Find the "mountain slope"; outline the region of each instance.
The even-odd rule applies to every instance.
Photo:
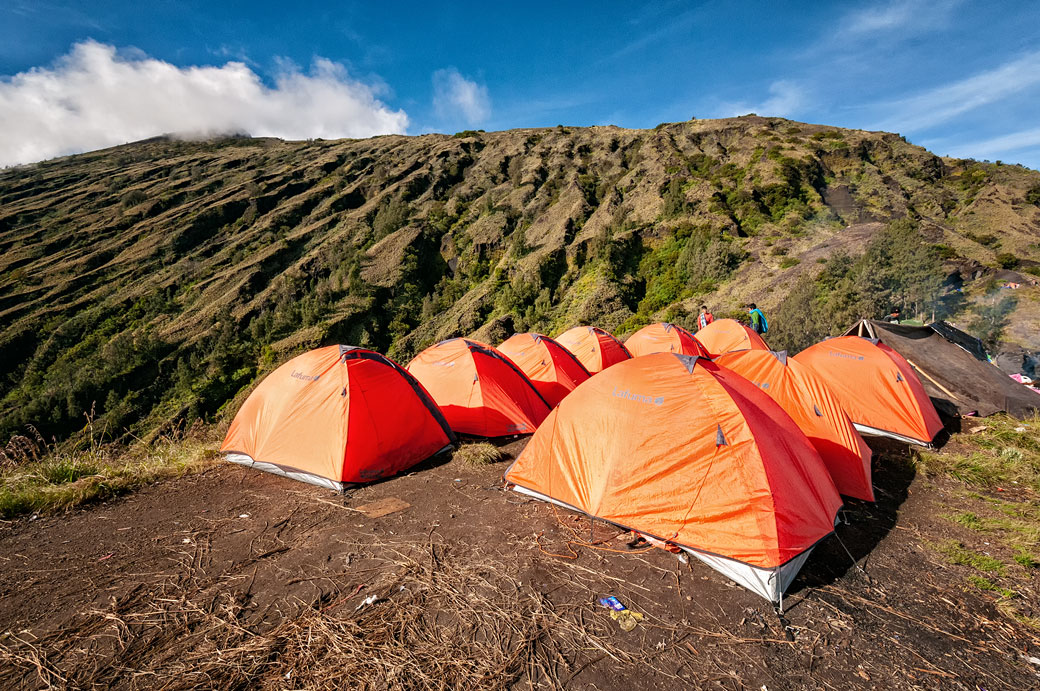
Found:
[[[310,142],[239,138],[202,142],[153,140],[0,172],[0,438],[30,424],[61,438],[77,431],[91,407],[109,429],[154,434],[191,419],[213,416],[289,353],[321,343],[341,342],[374,347],[404,361],[431,342],[466,333],[495,342],[517,330],[557,331],[588,321],[625,334],[656,318],[688,323],[702,300],[724,315],[748,301],[781,310],[789,293],[819,274],[833,256],[856,255],[874,247],[894,219],[904,219],[915,243],[942,268],[958,298],[913,302],[917,311],[944,310],[1022,347],[1040,341],[1037,288],[1026,285],[1009,305],[995,280],[1027,281],[1040,264],[1040,173],[1021,167],[942,159],[891,134],[848,130],[752,116],[671,124],[644,131],[611,127],[539,129]],[[780,330],[775,346],[793,346],[813,335]],[[851,306],[842,315],[881,307]]]

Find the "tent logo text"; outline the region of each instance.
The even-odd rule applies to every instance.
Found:
[[[640,394],[632,393],[627,390],[620,391],[615,387],[612,392],[612,396],[623,399],[639,403],[653,404],[658,406],[663,405],[664,399],[663,397],[656,397]]]
[[[829,351],[828,355],[832,357],[836,357],[845,359],[856,360],[860,361],[864,360],[864,356],[859,356],[833,351]]]
[[[307,375],[294,370],[290,376],[297,379],[310,382],[317,381],[321,375]]]

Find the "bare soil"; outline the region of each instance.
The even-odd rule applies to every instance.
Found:
[[[124,498],[62,515],[0,523],[0,688],[536,688],[603,689],[715,688],[728,689],[1020,689],[1040,687],[1040,668],[1027,658],[1040,655],[1037,632],[999,612],[991,595],[965,585],[967,568],[945,563],[930,544],[957,536],[958,526],[939,516],[948,497],[942,481],[915,477],[913,464],[890,452],[876,466],[877,504],[849,503],[846,523],[816,549],[790,591],[781,616],[768,603],[699,563],[683,564],[667,552],[629,548],[618,530],[506,491],[500,482],[505,463],[474,467],[455,461],[428,464],[409,474],[341,495],[260,472],[220,463],[204,473],[151,486]],[[628,633],[595,601],[610,594],[646,617]],[[371,519],[355,508],[387,497],[405,501],[408,509]],[[866,571],[854,568],[846,547]],[[514,456],[524,441],[505,447]]]

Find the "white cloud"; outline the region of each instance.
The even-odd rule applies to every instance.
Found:
[[[974,76],[925,91],[915,96],[888,104],[884,107],[891,113],[875,128],[905,132],[922,131],[952,119],[968,111],[987,105],[1036,86],[1040,84],[1040,51],[1036,51]]]
[[[461,120],[464,124],[472,126],[480,124],[487,120],[491,112],[491,105],[486,86],[465,78],[454,68],[438,69],[432,76],[434,90],[433,103],[435,112],[443,121],[456,122]]]
[[[887,34],[897,30],[902,31],[918,32],[930,30],[945,24],[950,14],[964,0],[894,0],[888,3],[876,5],[853,11],[847,14],[840,23],[838,32],[844,39],[855,36],[864,37],[874,34]]]
[[[915,3],[901,2],[887,5],[867,8],[850,13],[845,20],[843,28],[844,32],[850,34],[865,34],[891,30],[906,25],[914,15],[917,8]]]
[[[793,115],[806,105],[807,99],[803,88],[794,82],[787,80],[773,81],[769,88],[769,97],[759,102],[731,102],[723,103],[717,110],[718,117],[728,117],[752,113],[763,116],[787,117]]]
[[[997,158],[999,154],[1010,152],[1015,153],[1040,146],[1040,128],[1034,128],[995,137],[983,140],[949,144],[940,142],[924,142],[930,148],[943,148],[948,151],[954,156],[980,159]]]
[[[0,81],[0,165],[10,165],[119,144],[166,133],[190,136],[238,132],[291,139],[361,137],[405,131],[409,123],[405,111],[391,109],[379,100],[380,89],[351,79],[343,66],[325,59],[316,59],[309,73],[284,65],[272,88],[265,86],[258,75],[242,62],[228,62],[222,66],[180,67],[141,54],[119,55],[113,46],[89,41],[77,44],[51,68],[34,68]]]

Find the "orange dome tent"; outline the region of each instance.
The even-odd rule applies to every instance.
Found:
[[[551,408],[523,373],[507,356],[491,346],[462,338],[453,338],[434,345],[421,352],[408,364],[407,369],[425,386],[455,432],[486,437],[494,437],[533,433]]]
[[[398,473],[453,443],[455,438],[439,409],[421,385],[395,362],[373,351],[349,346],[326,346],[295,357],[264,378],[243,404],[233,420],[221,448],[227,460],[340,491],[346,484],[372,481]]]
[[[735,581],[777,603],[814,546],[832,532],[841,501],[817,452],[789,417],[774,401],[742,377],[705,359],[660,352],[624,362],[578,386],[551,414],[504,476],[517,491],[570,508],[683,549]]]
[[[792,359],[815,371],[827,384],[861,433],[889,437],[910,443],[928,446],[943,428],[943,424],[916,374],[904,358],[883,343],[856,336],[845,336],[829,339],[807,348]]]
[[[589,373],[573,354],[553,339],[537,333],[523,333],[514,335],[499,345],[498,350],[505,354],[522,370],[549,405],[554,407],[579,384],[589,378]]]
[[[631,358],[631,354],[621,342],[611,334],[597,327],[587,326],[578,326],[570,329],[556,337],[556,341],[574,355],[582,364],[590,374],[595,374],[619,362]]]
[[[749,380],[767,394],[787,412],[820,454],[839,494],[869,501],[874,500],[871,478],[871,451],[855,428],[837,399],[822,379],[807,367],[787,357],[787,353],[756,350],[745,350],[724,354],[715,359],[716,364],[731,370]]]
[[[754,349],[768,351],[769,347],[755,331],[733,319],[718,319],[698,331],[695,336],[712,358],[727,352]]]
[[[656,323],[645,326],[630,336],[625,342],[625,346],[633,357],[659,352],[668,352],[707,357],[708,353],[696,338],[686,330],[679,326],[668,323]]]

